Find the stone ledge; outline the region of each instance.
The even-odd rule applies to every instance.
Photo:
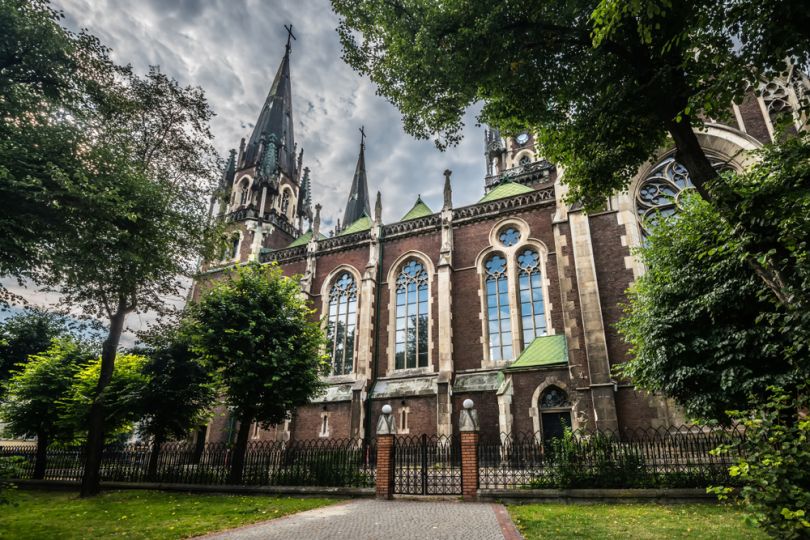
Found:
[[[705,489],[686,489],[682,488],[674,489],[636,489],[478,489],[478,501],[515,503],[522,504],[534,502],[555,502],[578,503],[663,501],[670,502],[694,502],[717,503],[717,495],[706,493]]]
[[[119,490],[130,489],[193,492],[200,493],[215,493],[285,495],[289,495],[309,497],[320,496],[364,498],[374,497],[375,488],[333,487],[301,486],[257,486],[207,485],[159,483],[102,482],[101,487],[105,490]],[[60,480],[19,480],[14,482],[20,489],[36,489],[77,490],[80,486],[80,482]]]

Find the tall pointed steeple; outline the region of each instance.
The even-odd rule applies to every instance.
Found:
[[[275,144],[278,148],[278,168],[293,180],[297,180],[297,168],[294,137],[290,72],[290,59],[291,45],[290,38],[295,39],[290,28],[284,56],[278,69],[267,97],[249,140],[245,148],[240,168],[246,168],[256,165],[262,156],[262,138],[266,144]]]
[[[345,211],[343,220],[344,226],[349,226],[365,214],[370,217],[371,212],[368,191],[367,178],[365,165],[364,150],[365,146],[364,142],[365,136],[364,128],[360,127],[361,139],[360,151],[350,193]]]

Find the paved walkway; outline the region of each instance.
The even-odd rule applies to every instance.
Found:
[[[313,540],[514,540],[521,539],[503,506],[490,503],[354,500],[295,514],[265,522],[213,534],[205,537],[209,540],[288,539]]]

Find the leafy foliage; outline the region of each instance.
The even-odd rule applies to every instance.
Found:
[[[148,359],[142,369],[147,382],[141,390],[139,396],[141,416],[138,426],[139,433],[153,438],[153,443],[166,441],[173,438],[182,439],[188,435],[190,429],[204,425],[210,408],[216,397],[216,389],[210,372],[191,351],[188,341],[173,327],[167,327],[157,334],[150,336],[148,345],[142,354]]]
[[[65,316],[37,308],[30,308],[16,314],[0,323],[0,381],[7,379],[15,366],[25,363],[30,355],[42,353],[50,347],[53,338],[62,337],[73,331],[77,330],[78,326]]]
[[[750,521],[763,528],[773,537],[788,539],[806,538],[810,532],[810,442],[810,419],[807,414],[810,404],[810,380],[798,386],[797,393],[791,394],[778,387],[770,387],[770,396],[748,411],[731,411],[731,415],[746,428],[743,457],[730,470],[732,477],[738,477],[743,483],[741,494],[748,508]],[[723,498],[728,490],[723,488],[714,488]]]
[[[14,456],[9,457],[0,457],[0,505],[11,504],[14,502],[11,491],[16,487],[10,480],[19,477],[19,463],[21,458]]]
[[[569,0],[560,2],[530,1],[510,3],[475,0],[332,0],[333,9],[341,16],[339,31],[346,62],[376,83],[379,92],[401,110],[406,131],[420,138],[433,137],[440,148],[459,141],[462,115],[468,106],[481,100],[484,104],[480,119],[513,133],[528,127],[539,134],[539,153],[565,168],[565,181],[571,188],[570,197],[596,209],[615,190],[625,187],[640,165],[662,145],[667,134],[672,135],[682,160],[702,194],[708,194],[702,184],[717,179],[690,128],[704,117],[720,118],[728,115],[730,101],[742,98],[748,84],[758,82],[758,77],[785,70],[785,55],[793,55],[805,64],[810,56],[810,39],[789,42],[775,31],[778,27],[791,37],[807,36],[806,15],[802,1],[769,1],[769,13],[780,15],[770,21],[754,1],[723,2],[674,0],[646,0],[631,2]],[[796,13],[796,19],[784,18],[783,13]]]
[[[659,220],[639,254],[648,271],[631,287],[629,307],[619,328],[632,345],[633,359],[621,367],[620,373],[633,379],[635,384],[676,399],[690,415],[727,422],[726,410],[747,408],[750,394],[763,400],[770,385],[794,388],[807,374],[806,356],[810,345],[810,263],[807,240],[810,236],[810,138],[804,135],[763,149],[760,161],[744,174],[727,176],[725,185],[734,190],[740,201],[734,221],[724,220],[712,206],[696,197],[683,197],[681,212],[673,218]],[[758,273],[765,262],[770,267],[788,301],[780,302],[773,297]]]
[[[79,372],[90,364],[96,353],[72,338],[62,337],[53,339],[50,347],[37,354],[32,354],[26,363],[20,365],[5,385],[7,394],[5,400],[0,407],[0,416],[7,424],[6,429],[11,435],[19,437],[36,436],[51,441],[57,440],[70,441],[74,438],[73,432],[60,422],[61,407],[60,403],[72,393],[75,380]]]
[[[250,425],[254,421],[266,426],[282,423],[294,408],[305,404],[323,388],[320,378],[327,367],[321,352],[326,343],[318,321],[313,319],[312,310],[301,297],[297,282],[284,276],[279,266],[252,264],[232,270],[225,279],[212,283],[197,303],[189,307],[189,334],[193,349],[208,366],[215,370],[224,390],[225,400],[240,424],[230,481],[237,484],[240,479]]]
[[[98,383],[102,360],[98,358],[89,363],[75,374],[69,393],[59,404],[61,411],[60,421],[71,427],[73,432],[83,436],[89,424],[88,419],[93,403],[98,402],[103,405],[105,430],[104,434],[107,440],[111,442],[132,431],[133,423],[141,418],[141,391],[150,382],[144,371],[146,357],[130,354],[118,355],[116,368],[111,380],[102,391],[98,391]]]

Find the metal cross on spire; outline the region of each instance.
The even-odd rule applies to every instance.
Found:
[[[364,140],[366,136],[364,129],[364,126],[361,126],[361,128],[359,128],[359,130],[361,134],[361,147],[364,146]]]
[[[284,25],[284,27],[288,34],[287,44],[286,45],[287,49],[289,49],[291,45],[291,39],[294,40],[298,39],[294,36],[294,35],[292,31],[293,26],[291,24],[289,25]]]

